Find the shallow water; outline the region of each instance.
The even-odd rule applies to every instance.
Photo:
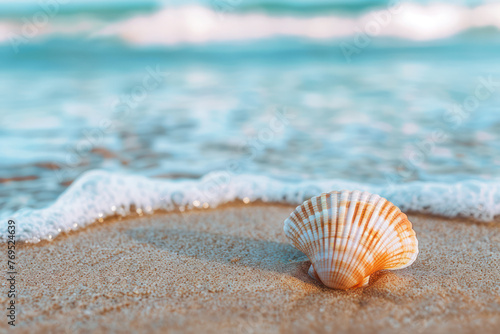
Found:
[[[500,40],[497,28],[464,30],[446,39],[418,41],[379,36],[348,61],[340,48],[341,42],[353,43],[353,36],[309,40],[299,36],[281,37],[270,35],[263,38],[201,43],[158,45],[124,39],[119,35],[91,39],[88,34],[104,27],[102,13],[95,11],[80,20],[96,19],[95,28],[74,35],[46,34],[35,38],[15,52],[6,39],[0,46],[0,100],[1,127],[0,194],[1,216],[9,216],[21,208],[41,208],[51,204],[83,172],[98,168],[113,172],[131,173],[156,178],[193,179],[214,171],[222,171],[253,187],[260,177],[268,177],[299,187],[304,181],[327,180],[315,183],[321,190],[327,191],[323,184],[353,186],[394,196],[404,190],[409,192],[399,204],[406,208],[449,215],[471,215],[486,221],[499,213],[498,203],[500,179],[500,69],[498,62]],[[420,195],[439,196],[439,189],[459,189],[464,181],[467,195],[476,197],[470,207],[456,208],[452,198],[437,202],[438,208],[412,204]],[[121,12],[113,16],[112,23],[123,26],[136,15],[153,15],[164,10],[153,7]],[[362,11],[341,11],[332,8],[328,16],[355,18],[369,15]],[[52,24],[54,31],[68,22],[63,12]],[[253,10],[248,2],[247,7],[232,11],[228,15],[246,15]],[[290,190],[280,183],[275,198],[282,198]],[[264,20],[277,16],[273,9],[261,10]],[[130,197],[118,201],[124,206],[138,203]],[[88,223],[97,219],[102,210],[86,217]],[[16,19],[2,19],[0,23],[15,25]],[[119,196],[117,189],[108,189],[110,198]],[[280,17],[294,14],[283,8]],[[233,198],[247,197],[235,190]],[[252,199],[262,198],[264,194],[252,193]],[[186,197],[193,201],[196,196],[189,192]],[[146,206],[161,202],[158,197]],[[213,204],[226,201],[218,197]]]

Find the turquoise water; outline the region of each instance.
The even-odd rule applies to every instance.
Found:
[[[431,187],[431,199],[464,183],[473,207],[456,208],[457,198],[437,201],[431,212],[451,216],[468,214],[487,221],[500,213],[500,62],[500,17],[494,13],[495,2],[413,2],[404,10],[404,20],[395,18],[363,45],[356,31],[373,21],[370,15],[388,8],[384,1],[337,2],[273,1],[229,1],[230,9],[221,10],[214,2],[186,4],[182,3],[132,2],[119,6],[112,2],[60,5],[52,18],[31,37],[23,35],[23,17],[30,21],[42,8],[27,1],[16,6],[1,4],[0,27],[0,179],[0,205],[2,216],[10,216],[20,209],[48,207],[84,172],[100,168],[111,173],[129,173],[157,179],[197,179],[215,170],[231,174],[238,182],[233,198],[245,198],[243,182],[253,186],[269,178],[299,187],[309,181],[323,191],[324,184],[360,187],[386,194],[390,200],[404,189],[408,196],[398,204],[416,211],[428,211],[430,206],[413,203]],[[437,11],[461,20],[425,31]],[[104,209],[79,219],[80,225],[93,221]],[[290,190],[278,182],[274,200]],[[120,205],[137,205],[137,198],[119,199]],[[322,29],[307,31],[293,28],[316,25]],[[162,207],[157,197],[144,207]],[[264,193],[252,192],[252,200],[262,199]],[[192,202],[198,196],[191,191],[185,196]],[[109,198],[117,198],[116,190],[110,190]],[[211,206],[225,201],[211,198]],[[346,47],[357,50],[346,57]],[[25,239],[33,237],[31,224]],[[39,232],[37,238],[46,238],[48,232]],[[428,20],[412,22],[411,17]],[[478,27],[474,20],[485,23]]]

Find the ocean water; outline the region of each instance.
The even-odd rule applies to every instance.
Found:
[[[379,193],[405,210],[450,216],[464,216],[487,222],[500,215],[500,9],[499,1],[419,1],[389,4],[382,1],[245,1],[85,2],[0,2],[0,216],[5,226],[9,217],[17,220],[19,240],[34,242],[116,215],[147,214],[159,209],[181,211],[214,207],[235,200],[249,203],[257,200],[298,204],[310,197],[330,190],[357,189]]]

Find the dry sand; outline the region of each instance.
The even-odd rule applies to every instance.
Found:
[[[58,237],[55,241],[18,247],[19,271],[18,332],[173,332],[204,332],[259,333],[271,332],[386,333],[500,333],[500,223],[484,224],[430,217],[410,215],[419,240],[420,254],[414,265],[402,270],[381,272],[373,276],[368,287],[345,291],[330,290],[307,276],[309,262],[305,256],[287,243],[282,228],[283,221],[294,207],[274,205],[231,205],[221,209],[172,214],[164,214],[109,221]],[[8,302],[4,292],[0,298],[3,306]],[[0,330],[6,331],[7,325],[4,317]],[[6,291],[5,280],[1,290]]]

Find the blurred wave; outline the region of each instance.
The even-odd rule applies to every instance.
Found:
[[[325,40],[351,37],[356,38],[391,37],[401,39],[422,41],[446,38],[472,30],[482,29],[487,33],[500,30],[500,3],[485,3],[474,6],[460,4],[437,2],[421,3],[409,2],[384,5],[380,1],[356,2],[348,4],[336,2],[330,3],[317,1],[307,5],[303,2],[294,2],[285,5],[284,2],[263,3],[233,0],[214,0],[207,3],[165,7],[158,3],[131,4],[117,8],[110,6],[86,6],[84,10],[78,11],[76,6],[63,10],[64,6],[41,7],[30,15],[18,10],[16,15],[0,17],[0,43],[22,44],[28,39],[51,39],[63,36],[82,36],[93,39],[106,38],[118,39],[132,45],[170,45],[267,39],[281,36],[320,40]],[[348,11],[351,16],[333,8],[352,8],[358,9]],[[303,7],[307,7],[312,15],[304,15]],[[325,5],[331,10],[323,10]],[[299,8],[294,12],[289,8]]]

